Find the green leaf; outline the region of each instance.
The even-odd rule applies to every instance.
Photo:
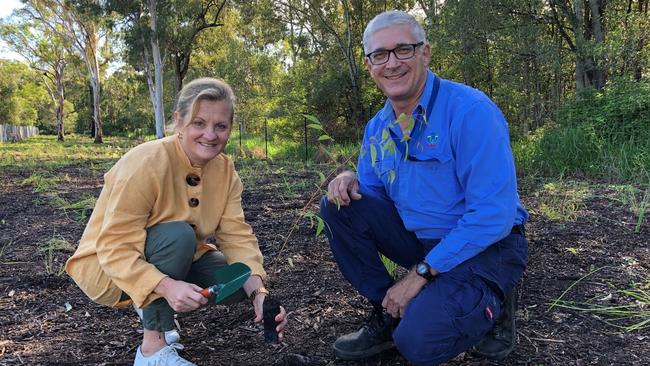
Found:
[[[403,123],[406,119],[407,118],[405,114],[403,113],[401,113],[398,117],[396,121],[399,124]]]
[[[407,129],[408,131],[412,131],[415,122],[413,117],[411,116],[409,119],[408,126],[407,124]]]
[[[311,123],[313,124],[308,124],[307,127],[310,128],[318,130],[323,131],[323,127],[319,124]]]
[[[319,171],[318,173],[317,171],[318,177],[319,175],[319,180],[320,184],[323,184],[325,182],[326,178],[323,173]]]
[[[377,154],[377,150],[375,145],[371,143],[370,148],[371,166],[374,167],[376,160]]]
[[[382,132],[382,138],[381,140],[382,142],[388,140],[389,138],[389,133],[387,129],[384,129]]]
[[[324,220],[320,217],[316,215],[315,216],[316,220],[317,218],[317,223],[316,236],[319,236],[322,232],[324,228]]]
[[[389,183],[393,183],[393,182],[395,179],[395,172],[394,170],[390,170],[389,173]]]
[[[321,135],[318,139],[318,141],[330,140],[333,141],[333,139],[328,135]]]
[[[320,122],[315,116],[307,114],[303,114],[304,117],[311,122],[317,124],[321,124]]]

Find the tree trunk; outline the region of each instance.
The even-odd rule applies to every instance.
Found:
[[[64,141],[64,133],[65,135],[64,126],[64,94],[65,92],[63,80],[63,76],[65,64],[62,62],[60,68],[55,69],[55,75],[57,95],[56,115],[57,131],[57,137],[58,141]]]
[[[603,45],[605,36],[604,31],[602,14],[603,12],[603,6],[601,0],[588,0],[591,14],[591,29],[597,45]],[[591,74],[591,81],[594,88],[600,90],[605,86],[605,75],[602,64],[602,56],[598,55],[593,58],[593,68]]]
[[[152,50],[152,59],[154,66],[154,86],[155,88],[152,97],[152,101],[154,110],[156,131],[156,135],[159,139],[165,137],[164,125],[163,90],[163,84],[162,65],[160,49],[158,40],[157,23],[157,0],[149,0],[151,36],[150,42]]]

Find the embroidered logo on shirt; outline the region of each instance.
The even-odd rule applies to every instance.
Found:
[[[437,147],[437,143],[439,139],[439,135],[436,133],[434,133],[427,136],[426,137],[426,142],[425,146],[428,148],[435,148]]]

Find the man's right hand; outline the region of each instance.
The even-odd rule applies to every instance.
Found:
[[[355,173],[351,171],[344,171],[338,175],[329,183],[327,195],[329,202],[343,206],[347,206],[353,200],[358,200],[362,198],[361,194],[359,194],[359,187],[357,178]]]

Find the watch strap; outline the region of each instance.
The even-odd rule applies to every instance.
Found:
[[[261,287],[252,291],[249,297],[251,300],[252,301],[256,298],[258,294],[264,294],[268,296],[269,295],[269,291],[264,287]]]

